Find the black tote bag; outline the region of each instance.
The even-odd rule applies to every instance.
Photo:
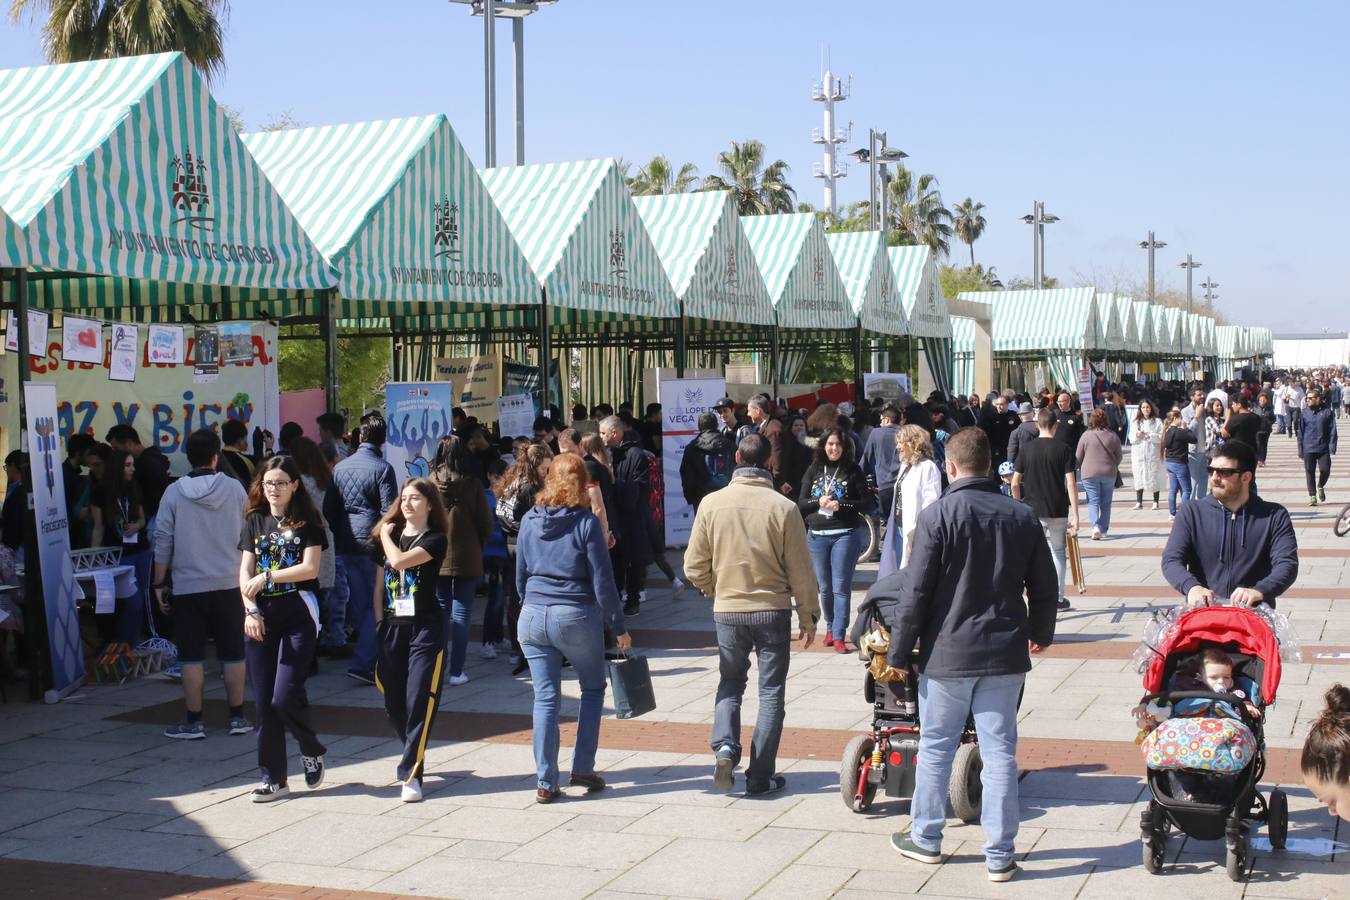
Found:
[[[655,710],[656,704],[649,666],[645,655],[633,654],[609,660],[607,664],[616,718],[623,719],[633,718]]]

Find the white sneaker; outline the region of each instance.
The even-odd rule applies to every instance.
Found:
[[[451,686],[457,686],[465,684],[469,682],[469,677],[465,672],[458,675],[451,675],[448,680]]]
[[[500,653],[509,652],[512,650],[512,644],[509,639],[503,638],[494,645],[496,650]]]
[[[1091,535],[1091,540],[1096,541],[1100,541],[1103,539],[1103,535],[1099,529],[1094,528]]]
[[[401,790],[401,801],[405,803],[414,803],[423,801],[423,792],[421,784],[415,780],[403,783]]]
[[[1142,510],[1142,502],[1136,502],[1131,509],[1136,510]]]
[[[497,649],[491,644],[483,644],[480,653],[481,658],[486,659],[496,659],[498,655]]]
[[[1157,511],[1160,507],[1158,502],[1154,501],[1152,504],[1151,508],[1153,511]]]
[[[673,593],[675,597],[680,597],[685,590],[686,586],[685,582],[678,578],[673,579]]]

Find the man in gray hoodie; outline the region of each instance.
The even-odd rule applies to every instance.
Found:
[[[173,612],[186,709],[186,719],[164,731],[166,737],[187,741],[206,737],[202,716],[204,675],[203,668],[208,634],[215,640],[217,658],[223,666],[229,712],[229,734],[245,734],[253,730],[243,714],[245,675],[243,637],[244,607],[239,587],[240,552],[236,542],[248,496],[237,479],[216,470],[222,443],[214,432],[203,429],[187,436],[184,449],[192,470],[167,488],[160,503],[155,532],[153,589],[162,611]]]

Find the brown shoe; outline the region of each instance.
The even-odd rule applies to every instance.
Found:
[[[572,773],[570,780],[570,786],[580,786],[585,788],[587,793],[597,792],[602,790],[607,786],[602,777],[595,773],[587,774]]]
[[[561,791],[557,789],[550,790],[539,786],[536,791],[536,802],[540,804],[546,804],[550,803],[561,795]]]

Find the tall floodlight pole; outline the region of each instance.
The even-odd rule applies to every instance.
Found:
[[[1044,201],[1034,201],[1033,213],[1022,217],[1022,221],[1033,226],[1033,285],[1036,290],[1044,289],[1044,225],[1053,224],[1060,220],[1057,215],[1046,213]]]
[[[893,162],[897,163],[908,157],[906,153],[887,144],[887,133],[869,129],[869,147],[856,149],[848,155],[869,167],[869,229],[886,231],[889,212],[887,185],[890,179],[887,164]]]
[[[1219,283],[1213,281],[1212,277],[1204,281],[1199,286],[1206,291],[1203,297],[1206,303],[1206,311],[1208,315],[1213,316],[1213,301],[1220,296],[1213,292],[1213,289],[1219,287]]]
[[[496,76],[495,53],[495,0],[483,0],[485,80],[485,168],[496,167],[496,97],[495,86]]]
[[[1186,291],[1188,322],[1189,325],[1189,318],[1193,311],[1192,294],[1192,287],[1193,273],[1194,269],[1201,267],[1202,263],[1194,261],[1191,254],[1187,254],[1185,261],[1177,264],[1186,270]],[[1185,351],[1184,342],[1181,349],[1184,356]]]
[[[1166,246],[1166,242],[1156,240],[1153,231],[1150,230],[1146,241],[1139,242],[1138,246],[1148,251],[1148,299],[1151,304],[1155,299],[1155,251]]]

